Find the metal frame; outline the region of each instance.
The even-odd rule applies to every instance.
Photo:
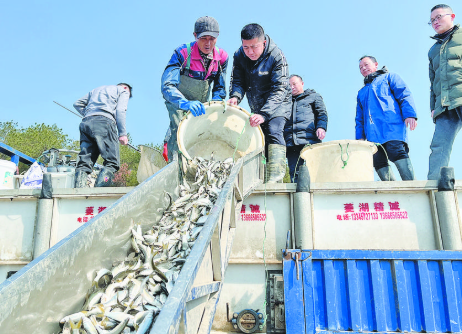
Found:
[[[28,156],[21,152],[16,150],[9,146],[1,142],[0,143],[0,153],[2,153],[11,157],[11,161],[18,165],[18,161],[28,165],[32,165],[36,160]]]

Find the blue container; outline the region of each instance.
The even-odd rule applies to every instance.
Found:
[[[334,251],[316,250],[310,251],[288,250],[283,261],[286,328],[286,333],[310,333],[343,332],[355,333],[372,332],[462,332],[462,252],[452,251],[362,251],[358,250]]]

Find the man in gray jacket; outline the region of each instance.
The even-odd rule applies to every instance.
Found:
[[[128,101],[131,96],[132,87],[124,82],[117,85],[103,86],[96,88],[74,103],[74,108],[84,117],[79,127],[80,133],[80,146],[79,161],[76,168],[75,179],[75,187],[80,188],[85,187],[87,183],[87,174],[91,173],[94,165],[99,155],[104,159],[104,168],[101,170],[95,183],[95,187],[104,187],[111,186],[114,175],[119,169],[119,142],[123,145],[128,145],[128,139],[125,124]]]

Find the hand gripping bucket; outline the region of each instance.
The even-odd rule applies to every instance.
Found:
[[[263,133],[259,127],[251,127],[249,123],[250,113],[239,107],[225,105],[224,102],[213,102],[204,103],[206,114],[195,117],[190,113],[181,121],[178,128],[177,137],[179,149],[186,158],[201,157],[205,159],[210,159],[213,153],[213,160],[222,161],[233,156],[237,143],[237,149],[234,158],[236,160],[243,156],[265,146]]]
[[[310,175],[311,182],[345,182],[374,181],[373,154],[378,151],[375,144],[367,141],[351,140],[338,140],[307,146],[301,151],[300,155],[306,162]]]
[[[4,160],[0,160],[0,189],[13,189],[14,187],[13,180],[13,176],[16,170],[16,164],[10,161]]]

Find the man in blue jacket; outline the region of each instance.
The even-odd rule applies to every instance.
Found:
[[[413,180],[415,175],[408,154],[409,150],[407,142],[407,125],[413,131],[417,125],[417,117],[413,98],[409,89],[401,78],[396,73],[389,73],[385,66],[377,71],[378,64],[375,58],[371,56],[365,56],[360,59],[359,69],[364,78],[364,87],[358,92],[357,99],[356,124],[356,139],[369,141],[380,144],[377,152],[373,158],[374,168],[382,181],[396,181],[387,160],[394,162],[403,180]]]
[[[241,31],[242,46],[235,52],[231,79],[230,98],[228,102],[231,105],[238,105],[246,95],[253,114],[250,118],[250,126],[255,127],[260,125],[265,137],[265,154],[268,158],[266,173],[266,183],[273,183],[282,182],[286,169],[286,145],[283,132],[286,121],[290,117],[291,103],[291,97],[288,76],[288,65],[284,55],[271,38],[265,34],[263,29],[260,25],[253,23],[245,26]]]
[[[215,46],[219,33],[219,26],[217,21],[212,17],[205,16],[198,19],[195,23],[194,32],[195,42],[183,44],[175,50],[162,75],[161,89],[169,114],[171,135],[167,144],[169,161],[173,161],[173,153],[178,151],[177,136],[177,131],[179,123],[183,117],[183,111],[190,111],[193,116],[199,116],[206,113],[203,103],[208,101],[211,92],[211,100],[224,100],[226,96],[225,82],[226,70],[228,62],[228,54],[222,49]]]
[[[301,150],[308,144],[313,144],[320,143],[325,138],[327,127],[328,117],[325,105],[322,96],[312,89],[308,89],[304,90],[304,84],[301,76],[295,74],[290,76],[289,80],[292,94],[292,113],[284,128],[284,135],[287,147],[287,156],[291,181],[296,183],[298,178],[298,168],[305,162],[300,156]]]

